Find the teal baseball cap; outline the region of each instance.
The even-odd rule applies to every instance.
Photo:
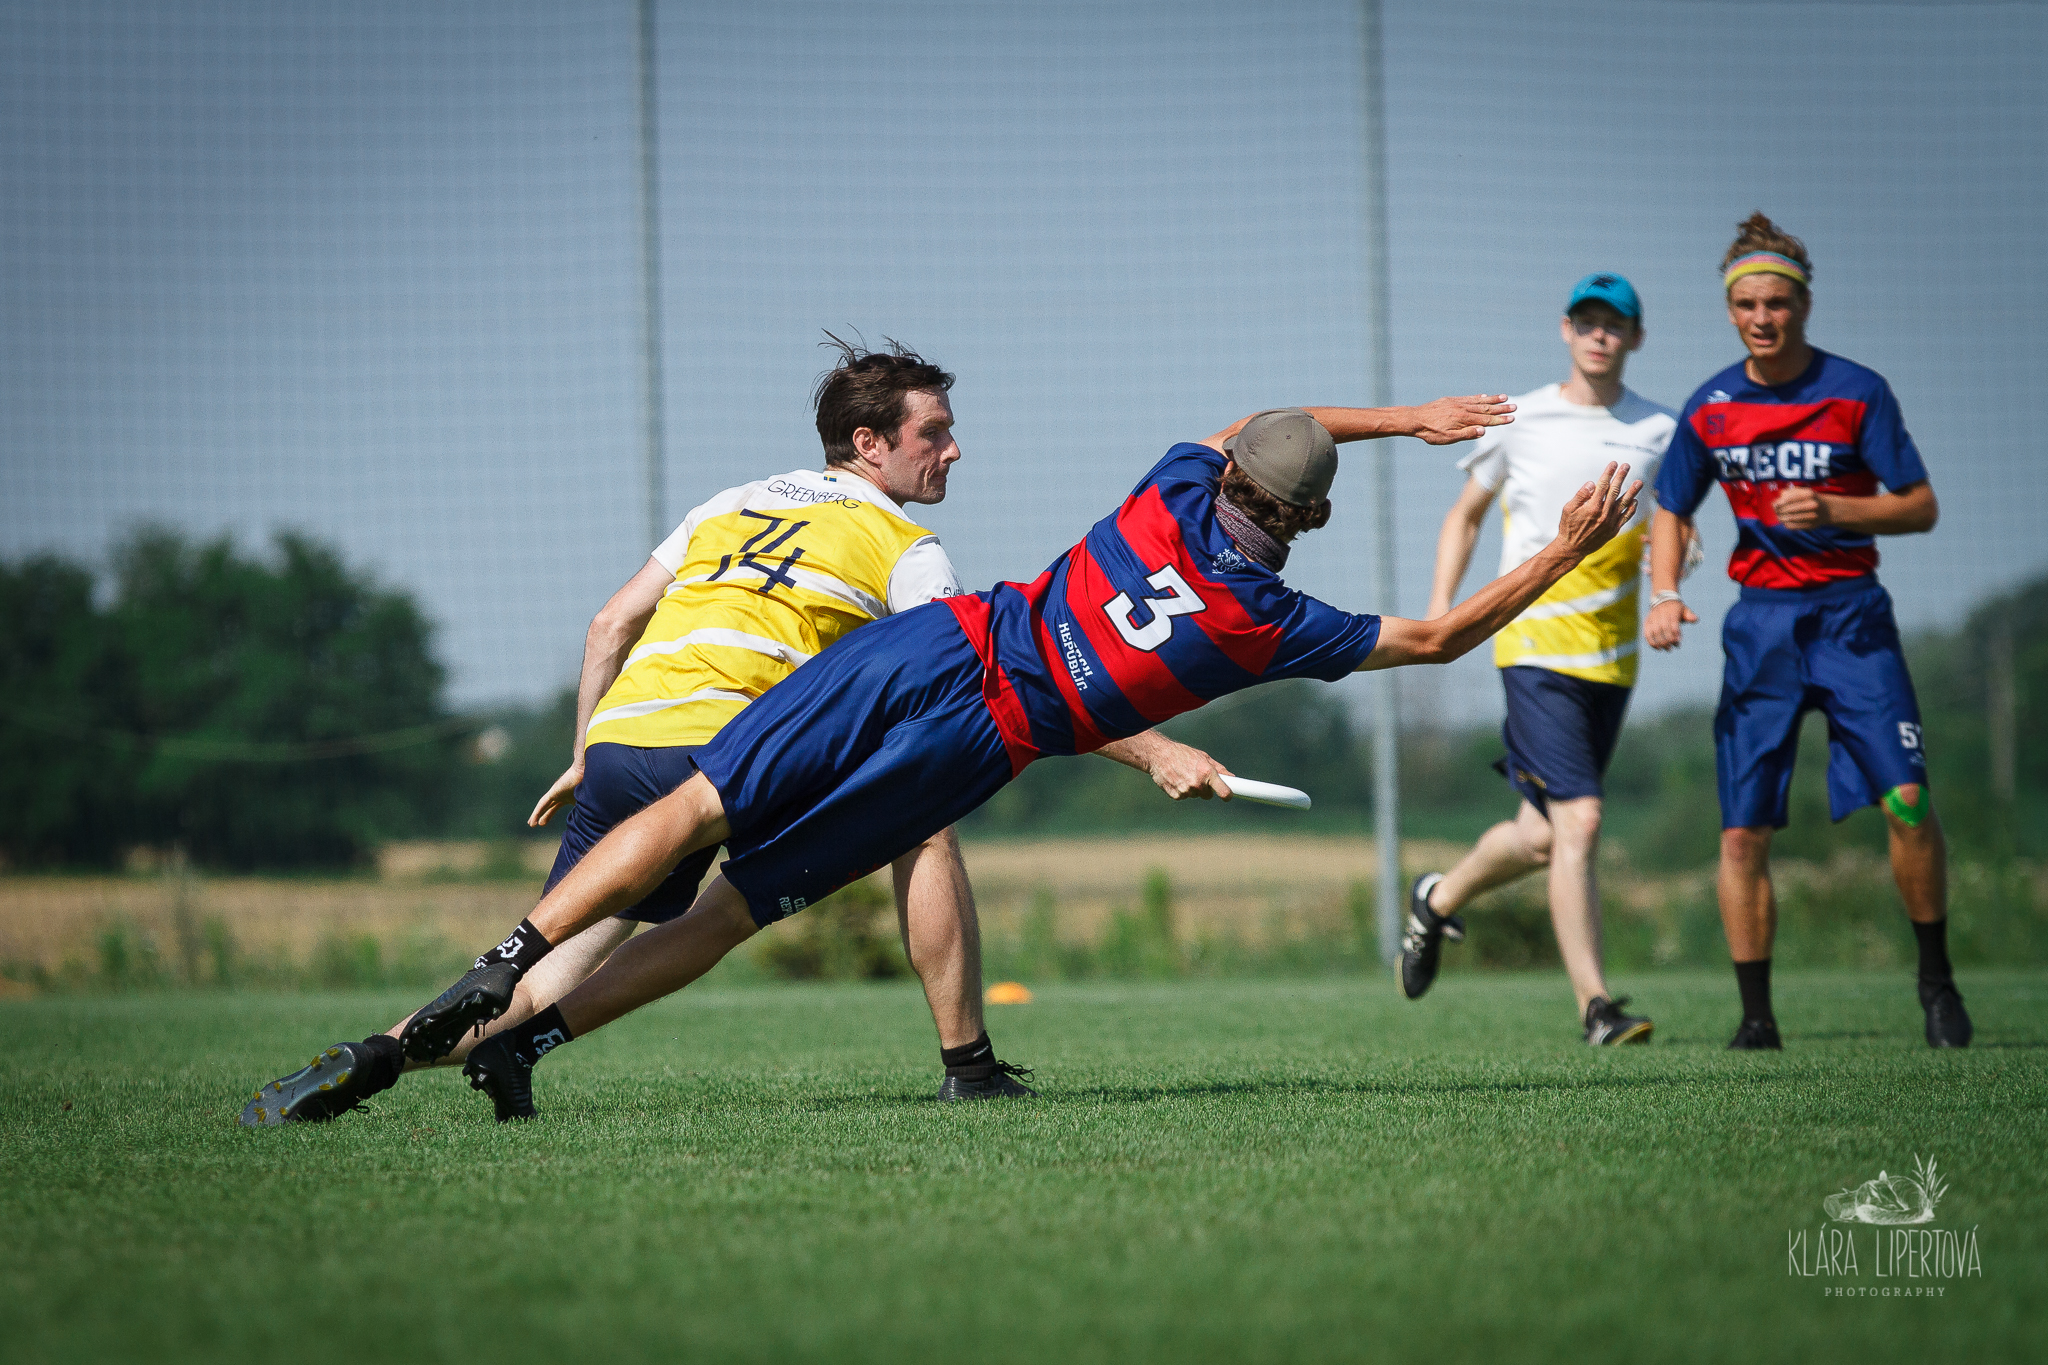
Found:
[[[1642,316],[1641,302],[1633,286],[1624,276],[1610,272],[1597,272],[1580,279],[1572,290],[1565,310],[1567,314],[1582,303],[1590,301],[1603,302],[1625,317],[1640,321]]]

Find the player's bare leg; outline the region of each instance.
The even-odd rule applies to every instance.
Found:
[[[592,925],[635,904],[654,891],[685,855],[725,841],[729,832],[722,801],[709,780],[699,773],[674,791],[616,826],[545,896],[527,920],[552,944],[559,944]]]
[[[1513,819],[1492,825],[1464,857],[1445,874],[1428,895],[1429,908],[1444,916],[1457,913],[1465,904],[1484,892],[1509,883],[1551,864],[1553,835],[1552,824],[1525,799]]]
[[[944,1050],[971,1045],[984,1031],[980,944],[977,912],[956,836],[950,828],[894,862],[892,869],[899,925],[906,956],[921,982]]]
[[[1769,853],[1774,831],[1767,827],[1723,829],[1716,883],[1717,898],[1725,934],[1734,962],[1765,960],[1771,956],[1777,920],[1777,909],[1769,865]]]
[[[1581,1019],[1592,999],[1609,997],[1602,966],[1602,934],[1596,863],[1602,816],[1601,797],[1585,797],[1549,803],[1550,824],[1553,831],[1548,881],[1549,906],[1560,954],[1573,986]]]
[[[1926,1015],[1926,1039],[1930,1046],[1941,1048],[1968,1046],[1974,1030],[1954,983],[1946,945],[1947,912],[1945,835],[1927,790],[1917,783],[1896,788],[1880,803],[1886,817],[1890,860],[1896,882],[1917,940],[1919,997]]]
[[[1909,919],[1924,924],[1944,920],[1947,915],[1946,873],[1947,863],[1945,836],[1938,816],[1932,809],[1924,788],[1916,785],[1895,788],[1892,800],[1884,803],[1891,867]],[[1911,824],[1892,807],[1897,806],[1907,811],[1909,817],[1925,806],[1924,813]]]
[[[742,895],[721,875],[704,888],[687,914],[636,937],[616,950],[597,971],[562,998],[557,1005],[573,1036],[581,1036],[695,981],[737,946],[759,932]]]
[[[504,1013],[511,1006],[517,983],[560,943],[648,897],[685,855],[724,841],[730,833],[721,798],[701,773],[613,828],[541,901],[532,914],[458,982],[413,1016],[400,1038],[407,1057],[431,1061],[452,1052],[466,1033]]]
[[[1734,1050],[1776,1050],[1780,1045],[1770,994],[1770,963],[1777,921],[1777,906],[1768,862],[1774,830],[1769,826],[1723,829],[1716,883],[1717,900],[1743,1003],[1743,1020],[1730,1046]]]
[[[1443,940],[1462,941],[1465,927],[1456,912],[1478,894],[1531,873],[1549,862],[1552,834],[1549,824],[1533,805],[1524,800],[1515,819],[1492,826],[1448,874],[1425,873],[1412,884],[1398,964],[1398,978],[1405,997],[1418,1000],[1434,984]]]
[[[949,828],[895,861],[893,868],[899,923],[907,956],[920,979],[939,1034],[944,1075],[938,1095],[940,1101],[1030,1097],[1037,1093],[1022,1083],[1030,1071],[998,1060],[984,1024],[979,927],[973,895],[956,836]]]
[[[1624,1013],[1627,1000],[1613,996],[1604,978],[1602,921],[1597,873],[1597,858],[1603,812],[1602,799],[1596,796],[1549,802],[1550,822],[1554,831],[1548,882],[1549,904],[1558,947],[1574,989],[1579,1017],[1589,1044],[1606,1045],[1647,1042],[1654,1026],[1649,1019]]]
[[[403,1069],[408,1072],[437,1066],[460,1065],[483,1039],[525,1021],[556,1002],[596,971],[606,959],[641,926],[635,921],[609,918],[583,931],[557,947],[516,985],[511,1006],[498,1018],[485,1025],[481,1032],[472,1031],[447,1055],[428,1063],[406,1059]],[[410,1015],[385,1032],[394,1040],[401,1037]]]

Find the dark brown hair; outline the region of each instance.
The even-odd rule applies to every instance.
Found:
[[[905,417],[907,394],[918,391],[948,392],[955,382],[955,376],[886,336],[888,351],[873,351],[847,343],[827,331],[825,345],[838,350],[839,358],[832,369],[821,375],[813,394],[817,428],[829,464],[849,463],[855,459],[854,433],[865,426],[893,444]]]
[[[1220,493],[1262,530],[1284,545],[1302,532],[1321,528],[1328,523],[1332,510],[1331,501],[1326,497],[1310,508],[1283,501],[1265,489],[1233,462],[1227,466],[1220,485]]]
[[[1779,228],[1765,213],[1758,209],[1738,225],[1738,235],[1725,254],[1720,268],[1724,272],[1740,257],[1757,252],[1769,252],[1784,256],[1795,261],[1811,275],[1812,262],[1802,241]],[[1807,286],[1795,279],[1793,283],[1804,296]]]

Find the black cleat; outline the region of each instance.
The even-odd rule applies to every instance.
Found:
[[[293,1122],[323,1122],[363,1106],[363,1098],[376,1090],[368,1083],[375,1067],[369,1049],[362,1043],[342,1042],[326,1049],[301,1070],[266,1084],[243,1107],[239,1121],[242,1126],[272,1126]]]
[[[1419,999],[1432,985],[1438,970],[1442,940],[1463,941],[1464,926],[1459,916],[1440,916],[1429,907],[1428,898],[1435,885],[1442,880],[1442,874],[1430,873],[1418,877],[1411,887],[1406,928],[1403,936],[1399,970],[1402,991],[1408,999]]]
[[[1927,1045],[1938,1049],[1968,1047],[1973,1037],[1973,1026],[1962,999],[1952,980],[1931,983],[1922,980],[1919,984],[1919,997],[1926,1015],[1925,1030]]]
[[[1760,1020],[1745,1018],[1728,1046],[1728,1050],[1783,1050],[1775,1020],[1769,1018]]]
[[[538,1116],[532,1097],[531,1080],[533,1065],[518,1054],[501,1034],[485,1040],[472,1050],[465,1062],[463,1072],[472,1088],[489,1094],[494,1106],[496,1120],[501,1123],[515,1119],[530,1120]]]
[[[401,1034],[400,1043],[405,1056],[419,1062],[433,1063],[453,1051],[466,1033],[502,1016],[512,1003],[519,976],[512,964],[499,962],[473,968],[437,998],[414,1014]]]
[[[1022,1083],[1032,1075],[1032,1069],[1018,1066],[998,1060],[985,1065],[948,1070],[939,1088],[937,1099],[942,1102],[995,1098],[1024,1098],[1037,1097],[1037,1091]]]
[[[1596,997],[1589,1002],[1584,1018],[1585,1042],[1595,1046],[1647,1043],[1654,1027],[1650,1019],[1628,1015],[1622,1012],[1630,1000],[1624,996],[1609,1001],[1606,997]]]

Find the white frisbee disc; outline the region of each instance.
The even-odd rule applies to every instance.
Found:
[[[1296,788],[1229,775],[1222,779],[1235,797],[1261,803],[1301,810],[1312,809],[1312,801],[1308,794]]]

